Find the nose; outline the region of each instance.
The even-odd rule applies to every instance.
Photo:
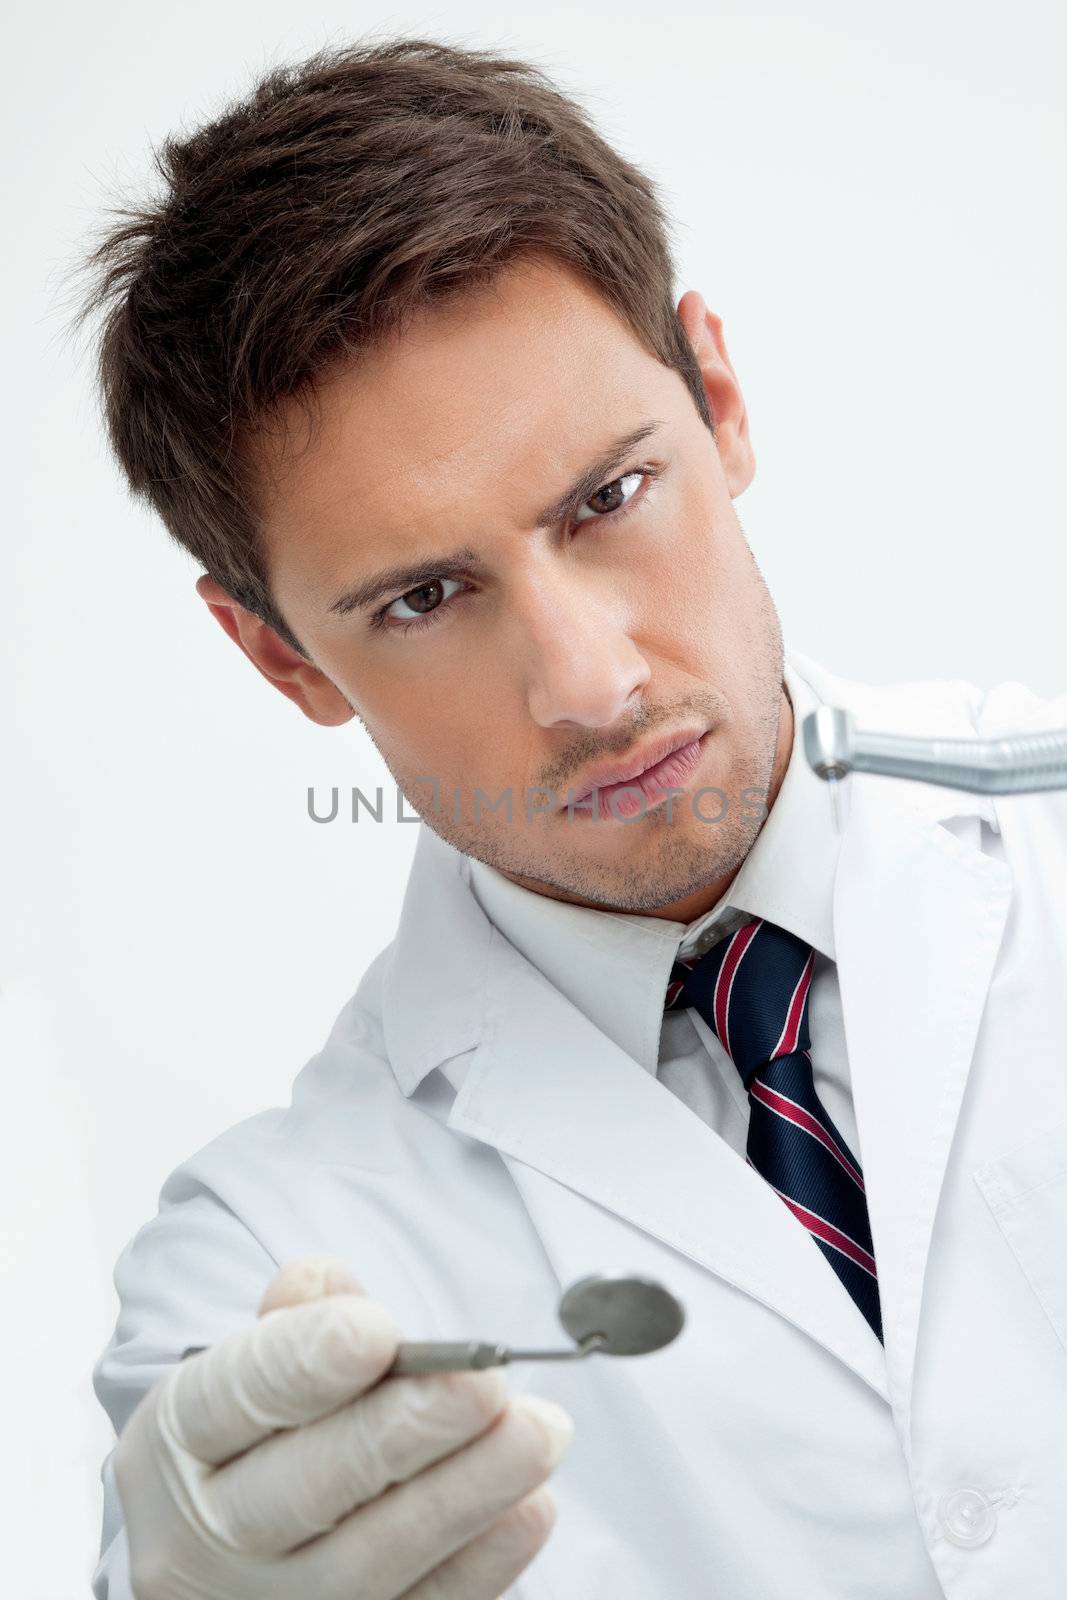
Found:
[[[528,597],[522,612],[528,656],[528,706],[534,721],[546,728],[604,727],[618,721],[631,697],[651,678],[651,668],[623,626],[615,608],[596,603],[586,588],[573,589],[560,583]]]

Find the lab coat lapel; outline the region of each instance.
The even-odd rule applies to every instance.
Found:
[[[401,1091],[410,1096],[435,1067],[460,1083],[446,1118],[452,1131],[497,1149],[508,1167],[561,1285],[603,1264],[625,1265],[677,1282],[662,1247],[674,1252],[695,1325],[709,1325],[698,1304],[709,1272],[766,1305],[832,1353],[884,1398],[887,1394],[884,1355],[865,1321],[804,1229],[745,1161],[654,1077],[598,1029],[491,925],[468,888],[459,853],[422,824],[396,937],[382,964],[382,1021],[389,1060]]]
[[[450,1128],[494,1146],[504,1156],[562,1284],[575,1274],[576,1241],[597,1241],[592,1258],[586,1250],[583,1271],[595,1270],[603,1251],[617,1265],[641,1265],[671,1282],[670,1266],[661,1259],[663,1245],[764,1303],[833,1353],[885,1397],[884,1358],[867,1325],[810,1238],[763,1180],[681,1101],[595,1027],[495,930],[488,958],[482,1033],[448,1118]],[[635,1242],[632,1226],[648,1237]]]
[[[1011,869],[940,825],[947,816],[993,813],[981,798],[866,776],[850,778],[849,812],[834,885],[834,936],[847,1050],[882,1303],[888,1379],[895,1410],[907,1421],[924,1280],[936,1211],[1011,896]]]

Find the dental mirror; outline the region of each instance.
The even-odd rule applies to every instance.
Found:
[[[416,1343],[401,1343],[394,1362],[383,1376],[446,1370],[474,1370],[520,1360],[577,1360],[595,1352],[623,1356],[649,1353],[670,1343],[684,1327],[684,1307],[667,1289],[654,1280],[619,1270],[607,1270],[576,1281],[564,1292],[557,1311],[562,1327],[575,1341],[575,1347],[556,1350],[530,1350],[473,1341]]]

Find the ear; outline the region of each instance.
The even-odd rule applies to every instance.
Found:
[[[679,320],[690,341],[703,376],[708,401],[715,424],[716,445],[731,497],[736,498],[751,482],[756,469],[749,433],[747,413],[738,382],[727,353],[720,318],[708,308],[698,292],[690,289],[682,296],[677,309]]]
[[[355,709],[331,680],[302,655],[283,640],[275,630],[237,602],[214,580],[205,574],[196,581],[196,590],[223,629],[271,684],[299,707],[310,720],[325,726],[340,725],[352,719]]]

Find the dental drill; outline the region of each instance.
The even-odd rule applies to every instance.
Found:
[[[1012,795],[1067,788],[1067,729],[989,738],[929,737],[880,733],[857,729],[851,712],[825,705],[805,717],[802,726],[805,756],[816,774],[830,783],[837,815],[836,782],[854,771],[908,779],[979,793]]]

